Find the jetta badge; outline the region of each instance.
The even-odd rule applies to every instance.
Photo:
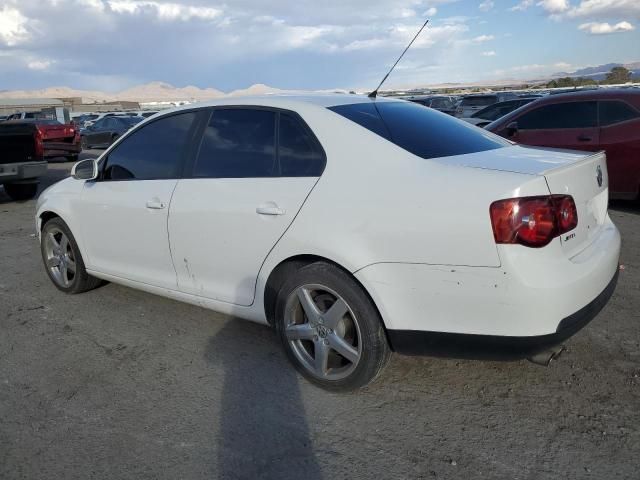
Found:
[[[602,187],[603,179],[603,174],[602,169],[600,165],[598,165],[596,171],[596,179],[599,187]]]

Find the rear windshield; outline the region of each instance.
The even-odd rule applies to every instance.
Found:
[[[390,141],[409,152],[426,159],[466,154],[495,149],[510,145],[509,142],[488,132],[435,110],[426,108],[411,102],[377,102],[373,102],[328,107],[333,111]]]
[[[487,106],[497,102],[497,97],[492,95],[488,96],[480,96],[466,97],[462,99],[461,106],[470,106],[472,107],[477,106]]]

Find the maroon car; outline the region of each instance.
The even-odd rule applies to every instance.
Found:
[[[638,198],[640,191],[640,89],[603,89],[550,95],[532,102],[489,124],[485,129],[521,144],[591,151],[606,150],[609,179],[610,196],[617,198]]]

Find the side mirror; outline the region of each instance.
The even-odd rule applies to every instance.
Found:
[[[98,176],[98,162],[94,159],[87,159],[77,162],[72,168],[71,173],[71,177],[78,180],[95,180]]]
[[[518,131],[518,125],[516,121],[513,121],[507,125],[506,130],[508,137],[512,137],[516,135]]]

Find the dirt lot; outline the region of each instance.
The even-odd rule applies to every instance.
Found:
[[[616,204],[611,214],[623,233],[623,269],[614,298],[594,322],[567,343],[568,351],[547,369],[524,361],[510,363],[395,357],[381,379],[361,393],[347,395],[329,394],[308,384],[290,368],[270,329],[112,284],[79,296],[65,296],[56,290],[45,275],[33,231],[34,202],[12,203],[0,188],[0,479],[122,479],[287,478],[313,480],[324,478],[438,478],[545,479],[549,478],[638,479],[640,466],[640,206]],[[71,164],[52,164],[45,185],[64,177]]]

